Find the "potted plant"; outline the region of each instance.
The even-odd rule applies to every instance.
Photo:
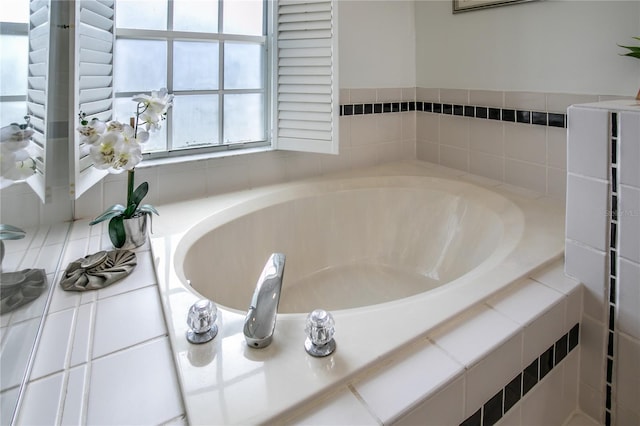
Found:
[[[627,56],[635,58],[640,59],[640,46],[622,46],[620,45],[618,46],[629,50],[630,51],[624,54],[623,55],[623,56]],[[636,96],[636,100],[640,101],[640,90],[639,90]],[[636,37],[631,37],[633,38],[640,41],[640,36]]]
[[[88,121],[84,113],[80,112],[80,125],[77,129],[81,136],[81,140],[89,150],[89,154],[96,168],[103,169],[115,174],[128,171],[126,205],[115,204],[93,220],[89,225],[93,225],[109,220],[108,231],[110,239],[114,247],[127,249],[141,246],[146,240],[146,229],[147,217],[158,212],[151,204],[141,204],[149,189],[148,183],[144,182],[134,189],[135,173],[135,166],[142,161],[141,145],[149,139],[149,133],[160,129],[160,122],[166,118],[167,109],[172,106],[173,96],[164,88],[149,95],[142,94],[131,98],[137,103],[136,116],[132,117],[129,124],[116,121],[103,122],[95,118]],[[142,125],[146,130],[140,130]]]

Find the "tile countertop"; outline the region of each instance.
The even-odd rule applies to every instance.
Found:
[[[166,327],[159,296],[149,245],[147,244],[135,250],[138,264],[131,274],[120,281],[104,289],[84,292],[68,292],[61,289],[59,283],[62,272],[56,277],[50,305],[28,384],[16,424],[32,425],[75,424],[184,424],[184,411]],[[62,263],[63,271],[69,263],[88,254],[112,249],[108,236],[101,226],[89,227],[88,221],[76,221],[70,233]]]
[[[274,371],[264,359],[283,349],[275,342],[300,340],[300,358],[308,371],[320,378],[340,373],[344,367],[340,358],[313,360],[302,351],[303,333],[299,330],[289,337],[281,333],[270,347],[259,353],[249,352],[241,335],[224,337],[227,354],[212,346],[187,345],[182,330],[177,331],[178,348],[167,336],[176,325],[166,326],[170,319],[164,318],[152,256],[148,245],[137,249],[138,265],[131,275],[105,289],[82,293],[62,291],[56,283],[42,337],[18,419],[20,424],[187,424],[187,418],[175,363],[187,363],[197,368],[209,365],[214,370],[197,376],[203,385],[215,388],[215,378],[225,377],[235,384],[216,393],[217,400],[207,393],[185,395],[197,404],[224,416],[226,410],[243,411],[248,407],[270,405],[273,395],[260,396],[251,390],[263,388],[266,381],[283,376],[283,371]],[[577,298],[578,283],[564,277],[561,260],[504,293],[512,303],[485,303],[466,313],[479,328],[462,332],[457,326],[435,330],[440,334],[418,340],[407,349],[385,359],[372,370],[365,370],[348,381],[337,381],[331,391],[319,393],[287,412],[277,421],[306,424],[314,419],[321,423],[356,420],[364,424],[378,424],[382,419],[395,418],[419,399],[433,394],[453,378],[454,386],[460,386],[459,374],[477,359],[468,358],[469,347],[455,343],[462,336],[481,332],[495,336],[473,352],[491,350],[510,338],[519,325],[546,310],[550,299],[561,301],[564,320],[559,328],[578,321],[582,300]],[[69,237],[62,265],[91,253],[111,248],[104,226],[88,227],[88,221],[76,221]],[[432,166],[443,172],[471,181],[519,193],[524,198],[542,198],[539,194],[438,166]],[[406,390],[410,393],[387,403],[376,403],[388,386],[388,381],[407,383]],[[409,385],[416,380],[410,359],[419,359],[432,366],[425,373],[430,379],[417,386]],[[250,372],[245,376],[232,377],[234,371],[217,368],[223,359]],[[155,237],[180,231],[180,223],[164,223],[162,235],[154,223]],[[183,297],[186,308],[196,299],[181,288],[173,288],[174,297]],[[194,212],[184,211],[182,223],[188,222]],[[164,214],[176,206],[163,207],[163,219],[171,216]],[[222,416],[210,424],[227,423]],[[238,327],[226,322],[221,330]],[[340,355],[340,345],[346,341],[337,337]],[[446,337],[455,332],[457,337]]]

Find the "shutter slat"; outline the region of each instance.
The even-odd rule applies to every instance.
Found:
[[[85,89],[96,88],[111,87],[112,77],[110,76],[80,76],[78,83],[78,89]]]
[[[292,93],[303,94],[307,93],[316,94],[327,94],[332,95],[333,100],[333,94],[331,86],[326,86],[292,85],[279,85],[278,90],[281,93]]]
[[[280,58],[294,57],[298,58],[315,57],[331,57],[331,48],[298,48],[280,49]]]
[[[331,75],[326,75],[322,76],[316,75],[283,75],[278,78],[278,83],[282,85],[312,85],[310,86],[323,85],[330,86],[331,82]]]
[[[297,111],[316,112],[331,113],[332,111],[330,103],[323,103],[301,102],[283,102],[281,101],[278,105],[279,111]]]
[[[113,42],[110,42],[90,37],[84,35],[80,35],[79,40],[78,47],[82,48],[86,48],[90,50],[94,50],[102,52],[111,52],[113,47]]]
[[[80,49],[79,57],[81,62],[86,62],[107,64],[111,64],[113,55],[110,53],[87,49]]]
[[[36,7],[35,11],[32,7],[30,17],[30,24],[33,26],[39,26],[47,22],[48,22],[49,10],[48,6],[45,2],[39,6],[35,4],[32,5]]]
[[[331,59],[326,57],[303,58],[291,57],[289,58],[280,58],[278,64],[282,70],[285,67],[312,67],[319,66],[326,67],[330,69],[331,63]]]
[[[107,76],[111,74],[112,70],[112,66],[108,64],[104,64],[88,63],[81,62],[79,65],[81,75],[90,76]]]
[[[312,122],[319,121],[331,123],[331,118],[332,118],[330,113],[311,112],[293,111],[289,111],[285,110],[283,111],[279,111],[279,118],[282,120],[292,120],[307,121]]]
[[[279,125],[280,129],[295,129],[310,130],[330,132],[331,128],[331,123],[329,122],[310,121],[292,120],[280,120]]]
[[[79,98],[81,103],[93,102],[94,101],[104,100],[110,98],[112,93],[112,89],[107,87],[100,87],[100,88],[80,90],[80,94]]]

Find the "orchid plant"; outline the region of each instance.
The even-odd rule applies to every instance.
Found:
[[[620,45],[618,46],[629,50],[630,51],[624,54],[622,55],[636,58],[640,59],[640,46],[624,46]],[[636,37],[631,37],[634,39],[640,41],[640,36]]]
[[[127,171],[128,175],[126,206],[119,204],[115,204],[93,220],[89,225],[94,225],[109,219],[109,235],[114,247],[119,248],[124,245],[126,238],[124,220],[143,215],[159,214],[151,204],[140,204],[148,192],[149,187],[147,182],[142,182],[134,191],[135,166],[142,161],[142,149],[141,145],[148,141],[151,132],[161,129],[161,121],[166,119],[167,110],[172,106],[173,96],[164,88],[158,91],[152,91],[151,95],[141,94],[133,97],[132,101],[137,102],[136,116],[132,117],[129,124],[114,121],[104,122],[96,118],[88,120],[85,113],[80,113],[80,125],[77,129],[80,135],[81,142],[84,142],[95,167],[116,174]]]
[[[15,123],[0,128],[0,189],[11,185],[15,182],[24,180],[36,173],[36,164],[34,159],[33,146],[31,142],[31,137],[34,131],[30,124],[30,116],[25,116],[25,123],[21,124]]]

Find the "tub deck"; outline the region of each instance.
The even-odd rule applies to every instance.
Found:
[[[232,206],[296,186],[299,182],[271,186],[192,201],[163,206],[162,215],[154,223],[154,233],[151,243],[160,291],[189,422],[193,424],[250,424],[270,422],[348,381],[360,372],[425,335],[436,326],[451,319],[561,255],[564,248],[564,204],[560,201],[515,192],[506,186],[483,180],[473,182],[507,198],[522,210],[526,225],[513,250],[498,264],[476,269],[440,289],[387,303],[359,308],[335,311],[337,351],[327,358],[312,358],[303,350],[305,314],[282,314],[278,316],[273,343],[265,349],[257,350],[247,347],[242,332],[244,313],[219,306],[219,334],[212,342],[202,345],[190,345],[185,338],[187,310],[199,297],[182,285],[174,267],[175,251],[189,224],[198,223],[213,214],[224,216]],[[320,182],[339,177],[382,176],[423,176],[449,179],[465,174],[428,163],[413,161],[392,164],[308,180]]]

